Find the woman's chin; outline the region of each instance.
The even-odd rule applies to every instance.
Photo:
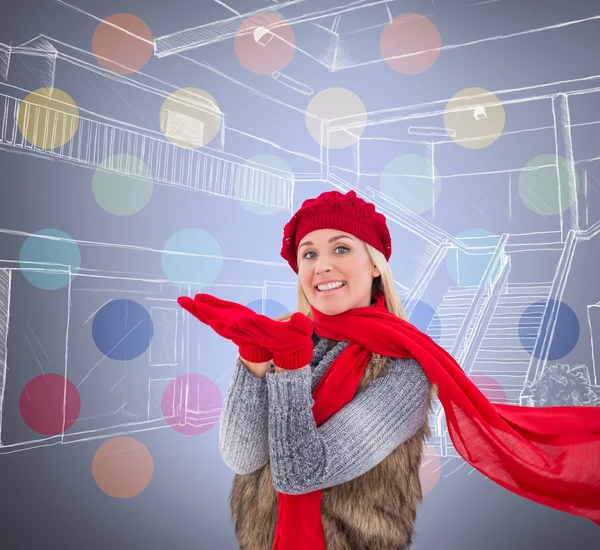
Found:
[[[344,312],[347,308],[342,305],[344,304],[325,303],[317,300],[316,303],[311,303],[312,307],[320,312],[325,315],[336,315]]]

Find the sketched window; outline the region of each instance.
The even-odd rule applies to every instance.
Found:
[[[150,366],[177,366],[177,349],[178,323],[177,310],[174,308],[151,307],[151,315],[154,328],[154,332],[150,348]]]
[[[167,109],[161,111],[163,118],[163,122],[162,126],[165,130],[167,137],[173,140],[180,141],[189,146],[194,147],[199,147],[203,145],[204,123],[200,119],[189,116],[180,112]]]

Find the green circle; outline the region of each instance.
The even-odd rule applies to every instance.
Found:
[[[118,154],[107,157],[96,169],[93,177],[92,188],[95,199],[102,208],[113,215],[122,216],[130,215],[139,212],[149,201],[153,192],[153,183],[150,169],[137,156],[126,154]]]
[[[531,211],[544,216],[558,214],[568,209],[574,202],[576,198],[569,195],[567,185],[563,184],[560,190],[560,202],[559,198],[559,183],[558,174],[560,174],[560,181],[566,182],[568,175],[568,161],[563,157],[551,154],[545,154],[534,157],[526,164],[518,179],[518,190],[522,201]],[[575,170],[575,178],[576,196],[579,192],[579,177]]]
[[[382,192],[416,214],[421,214],[432,209],[441,192],[441,180],[436,167],[432,177],[430,160],[422,156],[414,154],[406,154],[395,157],[383,169],[380,179],[380,188]]]
[[[268,167],[277,170],[292,173],[292,169],[284,160],[277,156],[268,154],[260,154],[248,158],[246,161],[239,166],[236,172],[236,186],[239,190],[244,188],[245,181],[253,177],[264,177],[265,181],[258,185],[269,185],[268,179],[264,171],[268,171]],[[284,208],[262,205],[254,202],[238,199],[241,205],[247,210],[256,215],[264,216],[276,214],[283,211]],[[257,164],[266,166],[259,172],[260,168]],[[255,172],[252,168],[258,169]]]

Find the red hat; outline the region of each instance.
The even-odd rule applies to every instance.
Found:
[[[287,261],[294,271],[298,274],[297,253],[299,242],[306,234],[319,229],[335,229],[348,232],[369,244],[381,252],[388,261],[391,254],[391,240],[385,216],[377,212],[373,204],[365,201],[357,196],[354,189],[345,194],[335,190],[321,193],[318,197],[305,200],[300,208],[293,216],[284,227],[284,233],[280,255]]]

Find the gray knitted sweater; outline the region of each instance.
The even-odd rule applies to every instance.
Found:
[[[314,354],[310,365],[301,369],[276,373],[273,366],[263,379],[252,375],[238,357],[232,380],[224,400],[219,431],[219,451],[226,465],[238,474],[248,474],[262,467],[270,460],[274,490],[288,494],[301,494],[345,483],[367,472],[381,462],[399,445],[415,434],[427,419],[427,399],[430,383],[421,365],[415,359],[397,359],[389,362],[379,377],[372,381],[363,391],[320,426],[316,426],[312,411],[314,401],[311,394],[325,372],[349,342],[339,342],[328,352],[329,340],[313,334]]]

